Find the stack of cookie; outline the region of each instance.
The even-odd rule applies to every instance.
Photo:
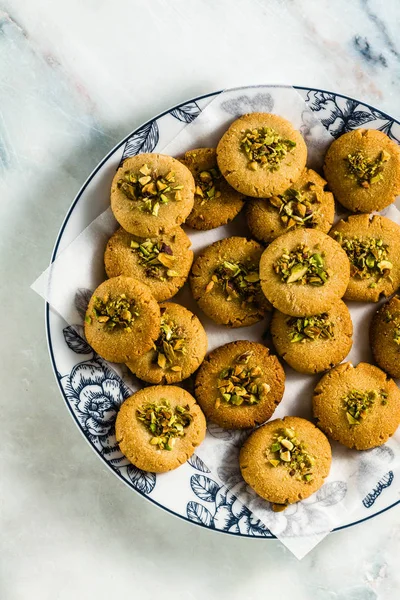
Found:
[[[192,149],[179,159],[157,154],[142,154],[126,160],[115,174],[111,190],[111,208],[121,227],[109,240],[105,253],[105,267],[108,278],[94,293],[86,312],[85,336],[96,351],[107,360],[125,363],[138,378],[153,385],[140,390],[123,404],[116,421],[116,435],[122,452],[140,469],[162,472],[177,467],[186,460],[205,436],[205,417],[225,428],[256,429],[245,442],[239,458],[243,476],[259,495],[273,503],[277,510],[312,494],[322,485],[330,470],[331,448],[325,434],[351,448],[364,449],[383,444],[400,424],[400,391],[380,368],[363,363],[354,368],[350,363],[340,364],[351,350],[353,327],[346,301],[375,302],[394,293],[400,286],[400,227],[384,216],[367,214],[387,207],[400,191],[400,149],[383,132],[359,130],[345,134],[331,144],[325,159],[325,179],[306,166],[307,147],[300,133],[286,120],[273,114],[253,113],[235,120],[215,148]],[[271,332],[276,354],[295,370],[304,373],[325,373],[315,390],[313,404],[317,425],[295,416],[268,422],[284,394],[285,371],[278,358],[261,343],[243,340],[219,346],[206,357],[207,337],[200,319],[184,307],[169,301],[187,281],[201,311],[220,326],[235,328],[256,324],[272,311]],[[396,297],[378,311],[371,328],[371,340],[375,361],[389,374],[399,377],[398,356],[400,345],[400,302]],[[203,249],[194,262],[190,240],[181,225],[204,231],[224,225],[236,217],[244,207],[250,236],[224,238]],[[335,198],[348,210],[359,213],[335,223]],[[194,397],[176,385],[196,372]]]

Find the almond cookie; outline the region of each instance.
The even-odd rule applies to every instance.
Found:
[[[340,299],[326,312],[318,315],[303,317],[291,317],[275,310],[271,322],[271,332],[274,345],[278,354],[296,371],[304,373],[316,373],[325,371],[340,363],[350,352],[352,345],[353,326],[348,308]]]
[[[291,187],[281,194],[262,199],[251,199],[246,206],[246,216],[248,225],[253,236],[261,242],[269,243],[281,235],[295,228],[313,228],[328,233],[333,223],[335,210],[333,194],[325,190],[326,181],[311,169],[305,169],[298,180]]]
[[[189,170],[177,160],[169,156],[158,154],[140,154],[125,160],[114,177],[111,188],[111,208],[116,219],[125,230],[135,235],[146,238],[156,236],[169,232],[185,221],[193,208],[194,198],[194,180]]]
[[[268,420],[272,415],[283,396],[284,391],[285,373],[278,359],[270,353],[266,347],[258,343],[247,341],[235,341],[220,347],[211,352],[201,366],[196,377],[195,396],[207,418],[224,428],[240,429],[253,427]]]
[[[260,262],[260,270],[261,286],[264,293],[273,306],[285,314],[300,317],[318,314],[328,311],[336,301],[341,298],[346,290],[349,281],[350,269],[349,260],[340,245],[327,235],[319,231],[304,229],[299,229],[287,233],[274,240],[264,252]]]
[[[203,441],[206,431],[206,423],[204,415],[193,397],[185,390],[176,386],[151,386],[140,390],[125,400],[120,409],[116,421],[116,439],[121,451],[131,463],[142,470],[159,473],[173,470],[187,461],[193,454],[197,446]]]
[[[217,161],[222,174],[231,186],[238,191],[248,196],[262,198],[284,193],[300,176],[306,164],[307,154],[306,144],[299,131],[295,130],[290,122],[276,115],[267,113],[252,113],[244,115],[232,123],[228,130],[222,137],[217,147]]]
[[[179,304],[168,302],[160,305],[161,317],[161,326],[159,335],[152,349],[137,359],[126,363],[130,370],[138,377],[146,382],[167,384],[179,382],[188,377],[200,366],[206,354],[208,342],[206,333],[197,316]]]
[[[400,226],[389,219],[378,215],[354,215],[345,220],[338,221],[329,234],[342,246],[350,261],[350,279],[344,298],[348,300],[377,302],[381,295],[388,296],[395,292],[400,285]]]
[[[198,230],[209,230],[224,225],[232,220],[241,210],[244,204],[244,196],[232,188],[222,176],[216,161],[216,150],[212,148],[201,148],[187,151],[181,161],[191,172],[195,181],[194,205],[192,211],[186,220],[188,226]]]
[[[217,323],[231,327],[241,327],[251,325],[263,319],[270,307],[261,290],[259,279],[259,261],[264,248],[255,241],[240,237],[232,237],[220,240],[207,247],[194,262],[190,277],[191,288],[194,297],[205,314]]]
[[[331,447],[325,435],[312,423],[302,418],[296,417],[286,417],[282,420],[278,419],[270,422],[255,430],[246,441],[241,450],[239,459],[242,475],[247,484],[261,497],[273,503],[280,505],[291,504],[308,497],[318,490],[323,484],[330,471],[331,461]]]
[[[380,211],[392,203],[400,192],[400,147],[384,133],[380,131],[371,129],[358,129],[346,133],[333,142],[329,148],[325,158],[324,170],[329,186],[337,200],[350,211],[366,213],[374,211]]]
[[[395,432],[400,422],[400,391],[394,381],[388,378],[386,374],[378,368],[367,363],[360,363],[355,367],[349,362],[336,367],[324,375],[314,390],[313,405],[314,416],[318,421],[318,426],[333,439],[350,448],[364,450],[384,444]]]
[[[371,346],[375,361],[381,368],[395,378],[400,378],[400,300],[398,296],[394,296],[390,301],[385,303],[381,307],[375,314],[372,320],[370,330],[370,338]]]
[[[87,308],[84,327],[87,341],[98,354],[108,361],[119,363],[126,362],[141,355],[149,350],[159,335],[160,323],[160,310],[158,305],[147,286],[136,279],[120,276],[105,281],[94,291]]]
[[[188,276],[193,260],[193,253],[190,249],[191,241],[182,228],[178,227],[168,233],[156,238],[141,238],[133,235],[120,228],[112,235],[107,244],[104,257],[105,269],[108,277],[114,277],[122,275],[138,279],[147,285],[157,301],[167,300],[175,295],[184,284]]]

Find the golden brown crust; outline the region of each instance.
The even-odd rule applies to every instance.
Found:
[[[381,307],[375,314],[372,320],[370,330],[370,338],[371,346],[374,358],[378,366],[394,378],[400,378],[400,346],[395,340],[395,332],[399,331],[400,319],[400,298],[395,295],[389,302],[384,303]]]

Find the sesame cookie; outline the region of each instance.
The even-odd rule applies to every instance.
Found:
[[[179,304],[168,302],[160,305],[161,317],[161,326],[159,335],[152,349],[140,357],[126,364],[137,377],[147,382],[157,384],[161,383],[166,384],[179,382],[188,377],[197,369],[202,362],[207,350],[207,335],[197,316]]]
[[[193,454],[197,446],[203,441],[206,431],[206,423],[204,415],[193,397],[185,390],[176,386],[151,386],[140,390],[125,400],[120,409],[116,421],[116,439],[122,453],[138,468],[147,471],[159,473],[173,470],[187,461]]]
[[[160,323],[160,310],[158,305],[147,286],[136,279],[120,276],[108,280],[99,285],[90,299],[86,313],[84,326],[86,339],[95,351],[106,360],[113,362],[126,362],[141,355],[149,350],[159,335]]]
[[[276,115],[267,113],[253,113],[244,115],[232,123],[228,130],[222,137],[217,147],[217,162],[222,174],[231,186],[238,191],[248,196],[262,198],[282,193],[292,185],[300,176],[306,164],[307,150],[304,140],[299,132],[293,128],[290,122]]]
[[[296,417],[286,417],[282,420],[278,419],[270,422],[257,429],[251,434],[242,447],[239,459],[242,475],[247,484],[261,497],[273,503],[281,505],[291,504],[308,497],[321,487],[329,473],[331,464],[331,447],[325,435],[312,423],[302,418]]]
[[[359,363],[355,368],[351,363],[347,362],[336,367],[324,375],[314,390],[313,405],[314,416],[318,421],[318,426],[333,439],[350,448],[364,450],[384,444],[396,430],[400,422],[400,390],[392,379],[388,379],[387,375],[377,367],[366,363]]]
[[[111,208],[116,219],[125,230],[140,237],[154,237],[169,232],[185,221],[193,208],[194,198],[194,181],[191,173],[181,162],[169,156],[158,154],[139,154],[125,160],[114,177],[111,188]]]
[[[370,338],[371,346],[375,361],[381,368],[395,378],[400,378],[400,297],[394,296],[390,301],[385,303],[381,307],[375,314],[372,320],[370,330]]]
[[[105,269],[108,277],[114,277],[122,275],[138,279],[147,285],[157,301],[167,300],[175,295],[184,284],[188,276],[193,260],[193,253],[190,249],[192,242],[180,226],[156,238],[141,238],[133,235],[120,228],[112,235],[107,244],[104,257]]]
[[[373,129],[357,129],[344,134],[334,141],[329,148],[325,158],[324,170],[329,186],[337,200],[350,211],[366,213],[374,211],[380,211],[392,203],[400,192],[400,147],[384,133]]]
[[[270,307],[261,290],[259,279],[259,261],[264,248],[255,241],[240,237],[231,237],[217,241],[203,250],[194,263],[191,271],[190,280],[192,292],[195,299],[204,313],[217,323],[231,327],[238,327],[249,326],[263,319]]]
[[[274,311],[271,323],[271,332],[274,345],[278,354],[296,371],[304,373],[317,373],[325,371],[340,363],[351,352],[353,327],[348,307],[340,300],[333,304],[329,310],[321,314],[307,317],[290,317],[278,311]]]
[[[345,220],[341,220],[332,228],[330,235],[342,246],[350,261],[350,279],[344,298],[348,300],[377,302],[382,295],[388,296],[394,293],[400,286],[400,226],[389,219],[379,215],[354,215]]]
[[[244,195],[233,189],[222,176],[216,161],[216,150],[212,148],[201,148],[187,151],[181,161],[190,171],[194,177],[195,183],[194,206],[186,221],[188,226],[198,230],[209,230],[224,225],[232,220],[241,210],[244,204]]]
[[[264,293],[273,306],[285,314],[299,317],[318,314],[328,311],[335,302],[342,297],[348,285],[350,270],[349,260],[340,245],[327,235],[317,230],[299,229],[287,233],[274,240],[264,252],[260,262],[260,270],[261,286]]]
[[[253,236],[261,242],[269,243],[281,235],[295,228],[313,228],[328,233],[332,226],[335,212],[334,199],[332,193],[325,190],[326,181],[312,169],[305,169],[298,180],[288,189],[283,193],[266,198],[249,200],[246,205],[246,216],[248,225]]]
[[[258,343],[247,341],[235,341],[220,347],[211,352],[201,365],[196,378],[195,391],[195,396],[207,418],[224,428],[240,429],[253,427],[268,420],[272,415],[283,396],[284,391],[285,373],[278,359],[270,353],[266,347]]]

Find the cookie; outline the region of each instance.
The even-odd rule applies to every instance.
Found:
[[[194,263],[191,271],[190,282],[193,295],[203,312],[218,324],[234,327],[249,326],[263,319],[270,307],[261,290],[259,279],[259,261],[264,248],[255,241],[240,237],[231,237],[217,241],[203,250]]]
[[[86,339],[93,349],[106,360],[118,363],[126,362],[141,355],[149,350],[159,335],[160,323],[160,310],[158,305],[147,286],[136,279],[121,276],[107,280],[98,286],[90,299],[86,313],[84,326]]]
[[[111,208],[118,223],[127,231],[137,236],[146,238],[157,236],[169,232],[185,221],[193,208],[194,198],[194,180],[189,170],[180,162],[172,157],[160,154],[139,154],[125,160],[114,177],[111,188]]]
[[[115,277],[121,275],[138,279],[147,285],[155,298],[159,302],[173,297],[184,284],[188,276],[193,260],[193,253],[190,249],[191,241],[181,227],[176,228],[156,238],[141,238],[133,235],[120,228],[112,235],[107,244],[104,257],[105,269],[108,277]]]
[[[290,317],[278,311],[274,311],[270,327],[274,345],[278,354],[295,370],[302,373],[317,373],[325,371],[340,363],[350,352],[352,345],[353,326],[348,308],[340,299],[326,312],[321,314],[307,317]]]
[[[151,386],[140,390],[124,401],[118,413],[116,421],[116,439],[121,451],[131,463],[141,470],[159,473],[173,470],[187,461],[193,454],[197,446],[203,441],[206,431],[206,423],[205,418],[200,408],[191,394],[178,386]]]
[[[258,343],[247,341],[235,341],[219,347],[210,353],[201,366],[196,377],[195,390],[196,398],[207,418],[224,428],[240,429],[253,427],[268,420],[272,415],[283,396],[284,391],[285,373],[279,361],[275,356],[271,355],[266,347]]]
[[[400,194],[400,147],[384,133],[373,129],[356,129],[341,136],[330,145],[325,158],[324,172],[330,188],[337,200],[350,211],[366,213],[374,211],[380,211],[395,201],[396,196]]]
[[[290,122],[276,115],[267,113],[250,113],[242,116],[233,123],[222,137],[217,146],[217,162],[222,174],[231,186],[238,191],[248,196],[260,198],[281,194],[291,186],[300,176],[306,164],[307,154],[306,144],[299,131],[295,130]]]
[[[396,296],[389,301],[383,304],[373,317],[370,328],[370,342],[374,358],[377,364],[390,375],[395,378],[400,378],[400,298]]]
[[[355,368],[351,363],[347,362],[336,367],[324,375],[314,390],[313,403],[314,416],[318,421],[318,426],[331,438],[350,448],[364,450],[384,444],[396,430],[400,422],[400,391],[394,381],[388,378],[386,374],[377,367],[366,363],[359,363]]]
[[[186,221],[188,226],[198,230],[209,230],[224,225],[232,220],[241,210],[244,204],[244,195],[233,189],[222,176],[217,164],[215,148],[200,148],[186,152],[181,161],[190,171],[194,177],[195,183],[194,206]]]
[[[302,418],[296,417],[286,417],[282,420],[278,419],[270,422],[255,430],[246,441],[241,449],[239,459],[242,475],[247,484],[261,497],[273,503],[281,505],[291,504],[308,497],[321,487],[329,473],[331,464],[331,447],[325,435],[312,423]]]
[[[305,169],[298,180],[288,189],[281,194],[262,199],[251,199],[246,204],[246,216],[248,225],[253,236],[261,242],[268,243],[290,230],[300,228],[313,228],[328,233],[333,223],[335,210],[333,194],[325,190],[326,181],[312,169]]]
[[[200,366],[206,354],[208,342],[206,333],[197,316],[179,304],[168,302],[160,305],[161,317],[161,326],[159,335],[152,349],[140,357],[126,364],[137,377],[147,382],[155,384],[167,384],[179,382],[188,377]]]
[[[280,311],[287,315],[300,317],[318,314],[328,311],[336,301],[341,298],[346,290],[349,281],[350,269],[349,260],[340,245],[327,235],[319,231],[306,229],[299,229],[287,233],[274,240],[264,252],[260,261],[260,274],[262,290],[271,304]]]
[[[350,261],[350,280],[344,298],[348,300],[377,302],[382,295],[388,296],[394,293],[400,286],[400,226],[389,219],[379,215],[354,215],[345,220],[338,221],[329,234],[342,246]]]

